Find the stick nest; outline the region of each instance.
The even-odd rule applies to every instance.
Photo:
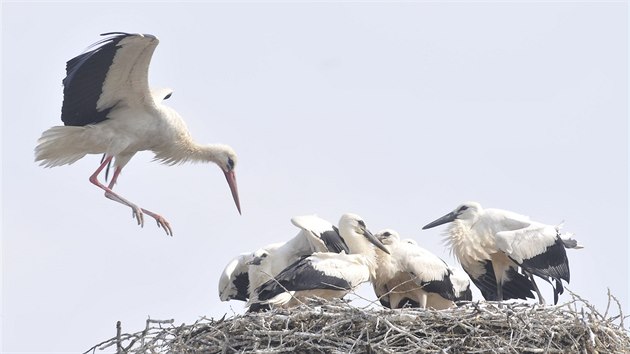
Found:
[[[369,306],[360,308],[343,301],[324,302],[318,301],[291,309],[276,309],[269,312],[239,315],[221,319],[203,318],[192,324],[175,326],[173,320],[147,320],[144,331],[131,334],[121,334],[119,321],[117,336],[89,349],[86,353],[115,348],[117,353],[282,353],[290,352],[309,353],[501,353],[630,353],[630,336],[624,325],[624,318],[618,301],[610,293],[608,307],[603,315],[578,295],[572,294],[573,300],[561,305],[543,307],[536,304],[520,303],[470,302],[456,308],[441,311],[416,309],[391,310]],[[620,314],[615,316],[608,315],[611,303],[616,303]]]

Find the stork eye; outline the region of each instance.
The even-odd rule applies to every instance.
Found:
[[[358,223],[361,227],[366,228],[366,225],[364,221],[362,220],[358,220]]]
[[[234,168],[234,161],[230,158],[228,158],[227,165],[228,169],[231,170]]]
[[[168,93],[164,98],[164,100],[165,100],[169,99],[172,95],[172,93]]]
[[[466,210],[470,207],[463,205],[465,206],[461,206],[458,211],[461,212]]]
[[[389,232],[385,232],[384,234],[383,232],[383,236],[389,236],[393,235]]]

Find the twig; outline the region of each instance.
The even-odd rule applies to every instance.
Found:
[[[233,316],[216,320],[204,317],[189,325],[173,326],[173,320],[161,321],[148,319],[144,330],[133,334],[121,334],[90,349],[91,353],[116,345],[117,353],[133,354],[156,353],[292,353],[299,352],[332,353],[345,352],[396,353],[458,353],[514,353],[529,352],[562,353],[569,352],[582,353],[624,353],[630,346],[630,337],[623,325],[624,315],[609,317],[610,311],[601,315],[593,306],[577,295],[571,293],[573,299],[562,305],[543,307],[522,302],[506,303],[500,308],[496,302],[470,302],[458,307],[441,311],[410,308],[396,310],[354,307],[346,301],[325,301],[316,298],[290,309],[277,308],[268,312]],[[618,302],[613,296],[609,295],[610,301]]]

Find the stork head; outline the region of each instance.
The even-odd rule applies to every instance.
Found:
[[[361,217],[355,214],[347,213],[342,215],[339,222],[339,228],[340,234],[349,247],[351,253],[361,253],[359,247],[350,246],[360,244],[360,240],[366,240],[383,251],[389,254],[389,252],[385,246],[368,230],[365,223]]]
[[[399,241],[401,239],[400,238],[399,234],[395,231],[391,229],[384,229],[375,234],[375,237],[385,245],[391,245]]]
[[[468,221],[473,222],[480,212],[481,212],[482,208],[480,204],[475,202],[467,202],[460,205],[453,211],[443,216],[424,226],[422,229],[427,229],[457,220]]]
[[[267,250],[263,249],[259,249],[253,253],[252,258],[249,262],[246,263],[249,265],[260,265],[263,261],[263,260],[269,256],[269,252]]]
[[[213,149],[211,149],[211,156],[210,160],[216,163],[222,170],[226,178],[239,214],[241,214],[240,200],[239,200],[237,184],[235,174],[235,169],[237,161],[237,157],[235,152],[229,145],[212,145]]]

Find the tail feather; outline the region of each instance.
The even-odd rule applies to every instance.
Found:
[[[41,137],[38,140],[38,144],[35,149],[35,161],[46,167],[58,166],[73,163],[85,156],[88,152],[84,147],[84,137],[85,127],[75,126],[55,126],[43,132]]]

